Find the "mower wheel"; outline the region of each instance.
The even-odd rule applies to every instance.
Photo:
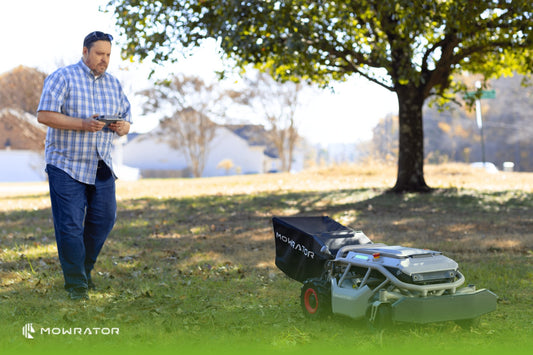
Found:
[[[311,319],[316,319],[321,318],[331,313],[331,295],[330,286],[328,282],[324,280],[313,279],[305,282],[301,290],[301,307],[305,316]]]

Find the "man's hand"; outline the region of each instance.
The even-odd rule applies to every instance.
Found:
[[[126,121],[117,121],[119,122],[111,123],[109,124],[108,128],[113,131],[117,133],[119,136],[123,136],[129,133],[130,127],[130,123]]]
[[[90,132],[95,132],[99,131],[103,129],[105,125],[105,123],[97,120],[93,118],[89,118],[82,121],[82,130]],[[98,117],[96,116],[98,115],[94,116],[92,117]]]

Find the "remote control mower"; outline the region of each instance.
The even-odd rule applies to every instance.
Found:
[[[465,279],[456,262],[437,251],[373,243],[364,233],[344,226],[326,216],[316,217],[273,217],[273,223],[276,251],[276,265],[289,277],[302,283],[301,294],[301,307],[305,315],[311,318],[317,318],[330,313],[343,315],[356,319],[368,318],[369,323],[380,329],[398,322],[424,323],[448,321],[454,321],[464,327],[475,326],[480,316],[496,309],[497,295],[486,289],[477,289],[472,285],[464,286]]]

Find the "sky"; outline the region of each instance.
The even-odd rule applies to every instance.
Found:
[[[76,1],[72,0],[16,0],[18,1],[0,1],[0,73],[6,72],[20,65],[36,68],[49,74],[60,66],[77,62],[81,58],[83,38],[90,32],[97,30],[109,33],[118,37],[112,13],[100,13],[99,8],[107,4],[107,0]],[[396,95],[362,78],[354,77],[345,82],[333,85],[334,91],[324,90],[308,95],[302,99],[302,104],[296,115],[299,132],[312,143],[325,146],[336,143],[351,143],[372,138],[372,128],[389,113],[398,113],[398,107]],[[128,96],[134,105],[132,131],[145,132],[157,125],[156,115],[143,116],[134,94],[148,85],[149,65],[121,61],[119,48],[120,44],[114,43],[111,62],[108,71],[120,79]],[[206,81],[215,80],[214,71],[222,68],[222,62],[217,56],[216,46],[212,44],[196,50],[194,55],[169,67],[171,71],[201,76]]]

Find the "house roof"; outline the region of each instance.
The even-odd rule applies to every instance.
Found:
[[[258,147],[261,146],[265,148],[263,153],[270,158],[279,158],[277,150],[270,141],[268,136],[268,132],[262,125],[244,124],[224,124],[226,125],[218,125],[227,129],[246,141],[249,145]],[[128,134],[128,141],[138,138],[148,137],[152,136],[159,126],[151,131],[144,134],[132,133]]]
[[[262,125],[242,124],[228,124],[224,126],[233,132],[240,137],[244,139],[252,146],[265,146],[264,154],[271,158],[279,158],[277,150],[271,142],[268,135],[269,135],[268,131]]]

